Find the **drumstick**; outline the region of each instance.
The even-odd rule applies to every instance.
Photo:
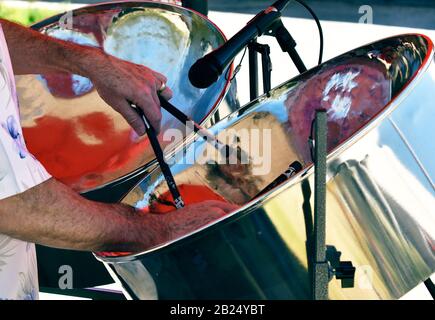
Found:
[[[189,122],[193,124],[193,128],[194,132],[199,134],[203,139],[212,144],[215,148],[219,149],[223,147],[225,148],[226,154],[229,158],[231,147],[219,141],[216,136],[211,133],[211,132],[204,128],[194,121],[184,113],[165,99],[159,95],[159,98],[162,109],[163,107],[167,111],[177,119],[184,124],[187,125]]]
[[[288,169],[274,180],[261,191],[254,197],[251,199],[254,199],[268,192],[280,184],[294,176],[297,173],[301,171],[303,167],[301,163],[298,161],[294,161],[289,165]]]
[[[142,110],[135,105],[131,103],[131,105],[141,117],[144,123],[148,137],[161,169],[168,186],[170,192],[174,200],[175,206],[178,210],[179,209],[184,207],[184,201],[183,201],[169,166],[166,162],[164,156],[163,152],[159,143],[157,137],[156,133],[154,129],[149,123]]]

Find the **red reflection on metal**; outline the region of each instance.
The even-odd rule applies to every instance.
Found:
[[[36,126],[23,128],[29,150],[45,167],[52,175],[62,182],[74,188],[77,182],[81,187],[89,179],[89,187],[94,187],[100,173],[114,172],[126,165],[131,157],[136,158],[145,150],[149,143],[147,139],[138,142],[132,130],[128,129],[121,132],[115,130],[112,122],[105,113],[96,112],[77,117],[74,121],[70,119],[65,120],[60,118],[48,116],[35,120]],[[81,134],[92,139],[96,143],[89,143]],[[98,141],[110,141],[110,144],[98,143]],[[77,177],[81,177],[81,181],[77,181]]]
[[[198,203],[209,200],[216,200],[225,202],[225,199],[206,186],[181,184],[178,188],[183,199],[186,205]],[[158,200],[153,202],[150,209],[153,213],[166,213],[174,210],[173,200],[172,196],[168,190],[158,198]]]

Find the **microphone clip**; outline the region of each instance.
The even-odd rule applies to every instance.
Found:
[[[258,37],[262,36],[263,35],[272,35],[273,31],[273,27],[277,22],[281,21],[281,16],[282,18],[281,12],[277,11],[271,11],[267,9],[266,9],[253,18],[248,24],[252,21],[253,21],[257,20],[255,25],[258,31]],[[259,20],[260,16],[267,16],[267,19],[260,19]]]

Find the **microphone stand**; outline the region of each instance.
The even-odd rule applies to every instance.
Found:
[[[281,48],[283,52],[287,52],[300,73],[307,71],[307,69],[302,60],[300,56],[296,50],[296,43],[294,39],[289,32],[285,27],[280,18],[273,24],[269,34],[268,35],[275,37]]]
[[[259,96],[258,91],[258,59],[257,55],[260,54],[262,58],[263,89],[264,95],[271,91],[271,77],[272,65],[270,57],[270,49],[269,45],[265,44],[261,44],[254,40],[248,44],[249,60],[249,72],[250,94],[250,101],[255,100]]]
[[[269,36],[275,37],[282,51],[288,53],[291,59],[299,72],[302,73],[308,71],[296,49],[296,42],[284,25],[281,19],[281,12],[289,1],[280,1],[284,4],[281,5],[276,2],[267,10],[271,10],[276,9],[275,17],[271,20],[271,24],[267,26],[264,25],[258,26],[260,33]],[[249,56],[249,68],[250,90],[250,98],[253,100],[258,97],[258,60],[257,55],[259,52],[262,56],[263,89],[265,94],[271,90],[270,82],[272,69],[270,61],[270,51],[269,46],[257,43],[256,38],[248,44]]]

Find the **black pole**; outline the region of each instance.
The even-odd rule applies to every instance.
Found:
[[[326,177],[327,143],[327,117],[325,109],[316,110],[314,127],[315,129],[314,165],[315,177],[314,204],[314,221],[313,240],[314,250],[313,281],[313,300],[328,300],[329,266],[326,257],[326,246],[325,242],[326,234]]]
[[[183,0],[182,3],[183,7],[194,10],[206,16],[208,15],[208,0]]]
[[[255,44],[257,43],[254,39],[249,45],[248,43],[249,61],[249,74],[250,96],[250,101],[254,100],[259,96],[258,91],[258,59],[257,52],[255,48]]]
[[[262,45],[262,53],[261,51],[262,59],[262,65],[263,85],[263,91],[266,95],[267,94],[271,91],[271,79],[272,65],[270,57],[270,47],[267,45]]]
[[[435,286],[431,279],[429,277],[424,283],[427,289],[431,295],[434,300],[435,300]]]

